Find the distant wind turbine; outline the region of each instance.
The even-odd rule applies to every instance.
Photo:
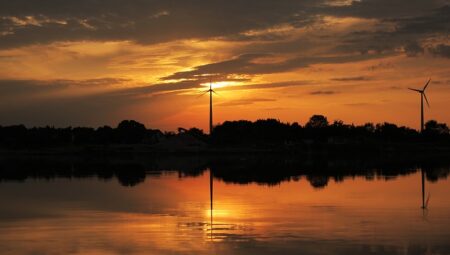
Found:
[[[212,88],[212,81],[210,78],[210,82],[209,89],[205,91],[204,92],[201,96],[207,93],[209,93],[210,97],[210,114],[209,123],[209,131],[210,135],[212,134],[213,126],[213,103],[212,99],[213,99],[212,93],[217,94]]]
[[[431,79],[432,78],[430,78],[423,88],[422,90],[410,88],[407,89],[420,93],[421,97],[421,128],[420,126],[421,133],[423,132],[424,128],[424,103],[423,105],[424,97],[427,104],[429,108],[430,107],[429,102],[426,96],[425,91],[430,83]]]

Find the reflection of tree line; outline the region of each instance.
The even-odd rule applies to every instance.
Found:
[[[301,177],[305,177],[313,187],[318,188],[325,187],[331,179],[338,182],[343,180],[348,177],[363,177],[369,180],[377,178],[382,178],[388,180],[398,176],[411,174],[416,172],[418,168],[423,169],[429,181],[436,181],[441,178],[445,178],[450,173],[450,162],[434,161],[429,160],[415,161],[408,158],[398,159],[361,158],[357,160],[351,159],[350,160],[326,158],[317,158],[311,159],[301,158],[254,157],[242,159],[219,158],[211,162],[211,168],[215,177],[226,182],[242,184],[255,183],[269,185],[276,185],[285,181],[297,180]]]
[[[142,182],[147,178],[160,175],[166,171],[176,171],[181,179],[203,174],[207,169],[211,169],[214,178],[229,183],[244,184],[255,183],[265,185],[274,185],[287,181],[297,180],[301,178],[306,178],[314,188],[324,188],[330,180],[341,181],[348,177],[363,177],[369,180],[376,178],[390,179],[399,176],[415,173],[419,168],[423,170],[428,181],[435,181],[447,177],[450,171],[450,161],[441,161],[434,159],[419,161],[415,161],[409,158],[399,159],[384,159],[362,158],[358,160],[349,160],[326,158],[319,158],[281,157],[260,155],[245,156],[213,157],[148,157],[129,159],[106,158],[102,159],[87,159],[71,158],[65,159],[48,158],[4,159],[0,160],[0,182],[21,181],[28,179],[83,178],[97,178],[105,180],[116,178],[123,186],[133,186]]]

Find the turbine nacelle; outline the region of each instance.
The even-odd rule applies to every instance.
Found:
[[[415,89],[411,88],[407,88],[410,90],[415,91],[420,93],[424,93],[424,91],[422,90]]]
[[[423,96],[426,102],[428,107],[430,107],[430,106],[429,102],[425,93],[425,91],[429,85],[431,81],[431,78],[430,78],[425,85],[422,90],[418,89],[410,88],[408,88],[409,90],[417,92],[421,94],[421,96]]]
[[[201,92],[203,93],[198,96],[199,97],[200,97],[208,93],[213,93],[217,95],[219,94],[214,90],[212,88],[212,82],[210,81],[209,89]]]

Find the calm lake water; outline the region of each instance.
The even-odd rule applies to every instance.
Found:
[[[40,178],[28,178],[20,182],[7,180],[0,182],[0,254],[7,254],[450,254],[450,183],[446,176],[433,181],[425,181],[425,199],[429,209],[422,210],[422,171],[418,170],[397,176],[346,177],[338,182],[331,180],[325,185],[310,185],[320,180],[301,175],[273,185],[264,185],[251,182],[245,185],[228,183],[219,178],[212,178],[208,170],[191,177],[186,177],[174,171],[162,172],[156,175],[147,175],[144,181],[131,187],[122,185],[115,179],[104,180],[96,177],[84,178],[53,178],[48,180]]]

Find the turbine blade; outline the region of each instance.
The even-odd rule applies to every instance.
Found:
[[[430,105],[425,93],[423,93],[423,95],[428,106],[429,108],[430,106]]]
[[[431,78],[430,78],[426,84],[423,89],[424,92],[425,90],[428,86],[430,84]]]
[[[199,95],[196,97],[199,98],[203,96],[209,92],[210,91],[204,91]]]
[[[417,92],[422,93],[422,91],[417,89],[409,88],[407,89]]]
[[[215,90],[211,90],[214,94],[219,95]]]

